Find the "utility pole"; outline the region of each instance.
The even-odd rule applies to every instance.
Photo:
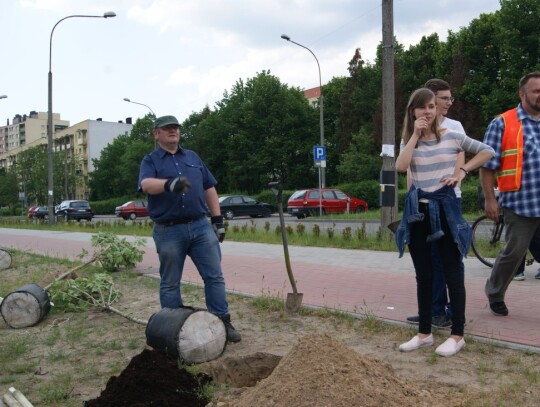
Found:
[[[382,148],[382,156],[383,160],[380,181],[381,190],[380,194],[381,214],[381,233],[386,236],[389,232],[387,226],[396,220],[398,211],[397,198],[397,176],[395,166],[395,102],[394,79],[394,51],[393,12],[393,0],[382,0],[382,51],[383,55],[382,68]]]

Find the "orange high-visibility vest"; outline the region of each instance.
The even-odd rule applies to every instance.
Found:
[[[523,155],[523,147],[524,143],[522,131],[522,123],[518,120],[517,107],[501,114],[505,125],[505,129],[502,137],[501,160],[500,170],[496,174],[499,191],[504,192],[516,191],[520,189],[522,173]]]

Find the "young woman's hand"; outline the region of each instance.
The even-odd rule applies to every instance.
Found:
[[[441,179],[441,183],[442,185],[446,185],[454,187],[461,181],[462,181],[465,176],[465,172],[461,171],[457,176],[448,177]]]
[[[419,138],[422,138],[424,134],[429,128],[428,120],[424,117],[420,117],[415,120],[414,125],[414,134],[418,135]]]

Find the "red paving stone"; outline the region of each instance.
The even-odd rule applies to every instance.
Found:
[[[417,312],[414,271],[408,253],[400,260],[395,252],[355,251],[336,249],[289,247],[293,272],[297,281],[298,290],[304,294],[303,305],[335,308],[356,314],[374,316],[398,323]],[[540,311],[538,313],[540,281],[532,278],[536,271],[529,267],[526,282],[512,282],[505,298],[511,314],[506,318],[491,315],[483,289],[489,270],[475,259],[465,259],[467,300],[465,333],[485,340],[492,340],[511,347],[526,347],[540,352]],[[223,257],[223,267],[227,288],[234,292],[251,295],[285,296],[291,290],[286,273],[282,246],[231,242],[226,242],[222,245]],[[31,231],[0,229],[0,247],[11,247],[49,255],[75,259],[83,248],[92,253],[89,234],[79,233]],[[158,261],[152,239],[149,237],[144,258],[138,268],[146,273],[158,275]],[[187,260],[183,279],[201,285],[201,280],[192,262]]]

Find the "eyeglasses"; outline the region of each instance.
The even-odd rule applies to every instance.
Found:
[[[451,102],[453,103],[455,99],[453,98],[455,97],[451,97],[445,96],[443,97],[437,97],[440,99],[444,101],[445,102]]]

